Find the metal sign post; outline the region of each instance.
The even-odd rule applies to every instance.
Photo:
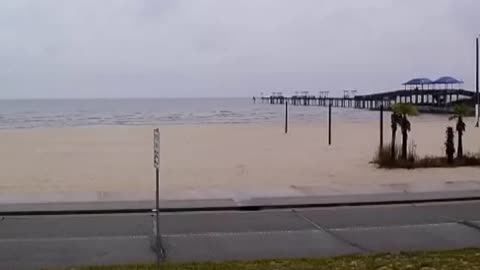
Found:
[[[155,210],[156,214],[156,244],[157,262],[157,266],[159,267],[162,255],[162,249],[160,236],[159,225],[159,178],[160,156],[160,132],[158,128],[154,130],[154,150],[153,163],[155,168],[156,176],[156,206]]]

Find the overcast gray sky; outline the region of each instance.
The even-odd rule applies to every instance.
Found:
[[[313,93],[323,90],[357,89],[362,93],[389,90],[400,87],[401,83],[412,77],[424,76],[434,78],[447,74],[453,75],[465,80],[466,88],[473,89],[474,79],[474,37],[480,33],[480,1],[474,0],[78,0],[1,0],[0,5],[0,98],[176,97],[197,96],[253,96],[261,92],[280,91],[288,93],[298,90],[309,90]]]

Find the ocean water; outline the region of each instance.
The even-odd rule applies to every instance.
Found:
[[[193,98],[171,99],[89,99],[23,100],[0,100],[0,129],[34,128],[45,127],[63,127],[113,125],[151,125],[174,124],[202,124],[227,123],[282,122],[284,118],[284,106],[278,105],[263,104],[257,100],[256,105],[250,98]],[[327,121],[327,108],[314,106],[289,106],[289,119],[293,121]],[[378,117],[378,113],[362,110],[339,108],[333,108],[333,116],[341,119],[360,120],[372,119]]]

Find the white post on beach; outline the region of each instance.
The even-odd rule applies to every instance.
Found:
[[[158,269],[161,260],[162,250],[159,227],[159,187],[160,189],[159,182],[159,178],[160,156],[160,132],[158,128],[154,130],[154,143],[153,141],[154,146],[153,153],[154,151],[153,161],[155,169],[156,175],[156,206],[155,210],[156,214],[156,228],[155,226],[156,234],[156,244],[157,262]]]

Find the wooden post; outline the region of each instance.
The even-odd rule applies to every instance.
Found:
[[[289,133],[288,132],[288,102],[286,102],[285,105],[285,134]]]
[[[380,152],[383,148],[383,122],[384,108],[383,103],[380,107]]]
[[[332,104],[330,101],[329,105],[328,116],[328,144],[331,145],[331,123],[332,121],[331,116],[332,108]]]

